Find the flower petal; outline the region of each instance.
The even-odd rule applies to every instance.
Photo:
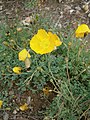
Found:
[[[81,25],[77,27],[79,28],[77,28],[75,33],[76,35],[76,37],[82,37],[80,38],[84,37],[84,34],[86,34],[90,33],[90,31],[89,27],[85,24],[81,24]]]
[[[78,38],[83,38],[84,37],[84,33],[77,33],[76,36]]]
[[[31,39],[30,44],[31,49],[35,51],[36,53],[41,54],[45,54],[50,52],[53,51],[54,47],[54,45],[52,45],[50,41],[50,37],[45,30],[41,29],[37,31],[39,32],[35,35],[33,35],[35,36]]]
[[[25,103],[25,104],[19,107],[21,111],[24,111],[28,109],[28,104]]]
[[[27,50],[25,49],[23,49],[23,50],[19,52],[18,56],[20,61],[26,61],[24,60],[28,57],[29,59],[31,57]]]
[[[60,46],[62,43],[59,38],[56,34],[52,34],[51,32],[48,32],[48,34],[50,37],[51,42],[54,43],[55,47],[58,46]]]
[[[22,68],[20,67],[14,67],[13,70],[13,72],[17,74],[21,74],[21,72]]]
[[[2,99],[1,101],[0,99],[0,109],[3,103]]]
[[[32,50],[33,50],[38,54],[44,54],[52,52],[55,48],[57,46],[61,45],[62,43],[56,34],[52,34],[51,32],[47,33],[44,29],[42,29],[38,30],[38,32],[35,36],[34,34],[34,38],[33,36],[32,39],[30,41],[30,46]]]
[[[49,37],[47,32],[43,29],[39,29],[41,30],[38,30],[37,37],[41,40],[46,39],[44,38],[48,39],[48,37]]]

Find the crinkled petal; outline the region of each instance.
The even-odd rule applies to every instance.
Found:
[[[33,35],[35,36],[31,39],[30,44],[31,49],[35,51],[36,53],[41,54],[45,54],[50,52],[53,51],[54,47],[54,45],[52,45],[50,41],[50,37],[45,30],[41,29],[37,31],[39,32],[35,35]]]
[[[61,45],[62,42],[60,40],[56,34],[54,34],[50,33],[52,32],[48,33],[43,29],[38,30],[38,32],[35,36],[34,34],[34,37],[32,37],[31,41],[30,39],[30,45],[31,49],[35,51],[36,53],[40,54],[44,54],[49,53],[53,51],[55,47]]]
[[[27,110],[28,108],[28,104],[25,103],[24,105],[20,106],[20,110],[23,111]]]
[[[85,32],[86,34],[90,33],[90,31],[89,27],[85,24],[81,24],[82,25],[78,26],[78,28],[77,28],[75,33],[76,35],[76,37],[84,37]]]
[[[31,49],[35,51],[36,53],[40,53],[40,41],[38,37],[36,36],[38,35],[34,35],[34,36],[30,41],[30,45]]]
[[[58,46],[60,46],[62,43],[57,35],[50,32],[48,32],[48,36],[49,35],[51,39],[50,38],[51,43],[54,43],[55,47]]]
[[[0,109],[2,106],[3,102],[4,101],[0,100]]]
[[[31,57],[27,50],[25,49],[23,49],[23,50],[19,52],[18,56],[20,61],[26,61],[24,60],[28,57],[29,59]]]
[[[21,72],[22,68],[20,67],[14,67],[13,70],[13,72],[17,74],[21,74]]]
[[[38,39],[42,40],[46,38],[47,39],[48,39],[48,35],[46,31],[44,29],[40,29],[40,31],[39,29],[37,35]]]
[[[76,36],[78,39],[79,37],[82,38],[84,37],[84,33],[77,33]]]

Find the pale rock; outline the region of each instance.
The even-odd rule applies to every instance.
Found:
[[[76,10],[72,9],[70,10],[70,14],[71,14]]]
[[[90,12],[88,15],[89,19],[90,17]]]
[[[74,8],[79,11],[81,10],[81,7],[77,6]]]
[[[48,7],[44,7],[46,8],[44,9],[49,11],[51,9]]]
[[[14,109],[13,114],[17,114],[17,111],[15,110]]]
[[[0,7],[0,11],[1,11],[3,7],[1,5]]]

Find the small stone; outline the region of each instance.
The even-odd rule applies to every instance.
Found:
[[[88,15],[89,19],[90,17],[90,12]]]
[[[67,5],[65,5],[64,8],[65,8],[64,11],[70,10],[71,8],[71,6]]]
[[[12,14],[8,11],[5,13],[8,15]]]
[[[59,3],[63,1],[62,0],[58,0]]]
[[[6,111],[3,116],[3,120],[9,120],[9,115]]]
[[[28,96],[27,101],[28,106],[31,102],[31,96]]]
[[[2,4],[2,0],[0,0],[0,4]]]
[[[0,11],[1,11],[3,7],[1,5],[0,7]]]
[[[62,27],[61,22],[60,24],[59,22],[58,26],[61,30]]]
[[[15,110],[14,109],[13,114],[17,114],[17,111]]]
[[[49,11],[51,9],[48,7],[44,7],[46,8],[44,9]]]
[[[76,11],[76,15],[79,16],[80,16],[80,12],[78,11]]]
[[[89,6],[86,2],[82,7],[85,12],[89,11]]]
[[[71,9],[70,12],[71,15],[74,11],[74,9]]]
[[[81,7],[77,6],[74,8],[79,11],[81,10]]]

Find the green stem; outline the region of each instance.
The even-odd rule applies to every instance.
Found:
[[[50,59],[50,55],[49,53],[49,58],[48,65],[49,73],[50,73],[53,80],[51,81],[57,90],[57,91],[61,91],[58,89],[60,89],[60,85],[59,87],[57,80],[56,82],[56,79],[53,74],[51,70],[51,63]]]

